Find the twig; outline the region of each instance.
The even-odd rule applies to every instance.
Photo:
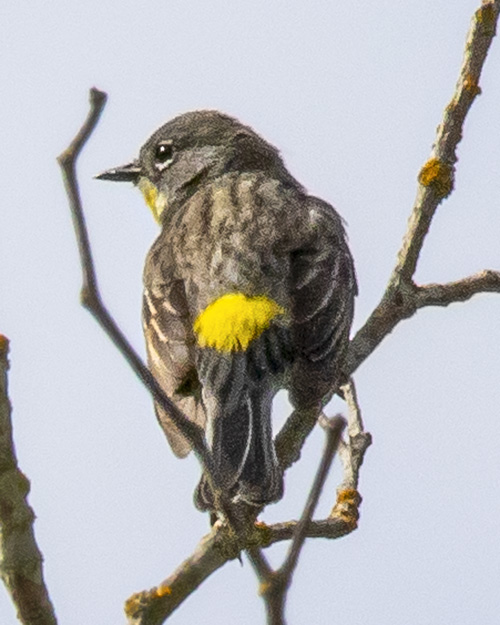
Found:
[[[36,542],[33,529],[34,513],[26,499],[30,489],[30,483],[18,467],[12,434],[11,410],[7,392],[8,340],[0,334],[0,575],[17,609],[19,620],[26,625],[56,625],[56,618],[43,577],[42,556]]]
[[[361,500],[357,490],[359,479],[359,471],[366,451],[372,442],[371,434],[364,431],[360,407],[357,397],[354,380],[350,379],[348,383],[341,387],[348,407],[348,441],[339,445],[339,456],[343,466],[344,474],[343,479],[338,488],[337,502],[333,513],[357,515],[357,508]],[[352,509],[353,504],[356,510]]]
[[[418,286],[416,292],[416,305],[418,309],[427,306],[447,306],[452,303],[459,302],[463,302],[469,299],[474,295],[479,293],[494,292],[500,293],[500,271],[485,270],[471,276],[452,282],[444,284],[430,284]]]
[[[343,431],[346,425],[346,420],[339,415],[322,424],[326,434],[326,441],[322,459],[310,492],[302,515],[285,561],[280,570],[281,575],[289,581],[294,570],[307,533],[307,528],[311,520],[315,510],[332,462],[338,446]]]
[[[216,522],[210,533],[201,540],[193,554],[187,559],[166,579],[159,586],[147,591],[143,591],[130,596],[125,605],[125,611],[129,625],[158,625],[164,622],[173,611],[212,573],[228,561],[237,558],[244,545],[239,537],[220,522]]]
[[[284,610],[286,595],[291,583],[293,574],[315,510],[343,431],[346,425],[345,419],[339,415],[331,419],[325,419],[322,424],[326,433],[326,441],[322,459],[300,520],[296,525],[291,544],[284,562],[278,570],[273,571],[264,557],[257,548],[249,550],[249,556],[260,581],[260,593],[265,601],[269,625],[281,625],[285,624],[284,615]]]
[[[246,549],[250,560],[262,580],[267,579],[272,570],[265,557],[259,550],[280,541],[292,539],[297,533],[301,521],[290,521],[271,525],[258,522],[248,528],[247,532],[236,534],[218,521],[210,533],[201,540],[193,554],[188,558],[166,579],[157,587],[134,594],[126,602],[125,608],[128,625],[158,625],[164,622],[181,603],[196,590],[199,585],[216,570],[230,560],[237,558],[242,551]],[[355,529],[351,520],[338,516],[330,516],[327,520],[302,522],[300,540],[309,537],[334,539],[346,535]],[[265,591],[266,587],[265,582],[261,587],[261,592]]]
[[[328,429],[328,439],[327,446],[301,521],[290,521],[268,525],[257,522],[244,533],[236,535],[219,522],[214,525],[210,534],[203,538],[193,554],[180,565],[178,569],[157,587],[133,595],[126,603],[125,609],[129,625],[158,625],[164,622],[181,603],[209,576],[228,561],[237,557],[245,549],[260,581],[260,594],[271,594],[272,584],[283,585],[285,579],[289,586],[293,562],[297,561],[299,552],[305,538],[316,538],[337,539],[350,533],[357,528],[358,510],[361,498],[355,489],[364,453],[371,440],[370,434],[359,431],[354,437],[365,436],[365,444],[358,456],[349,452],[349,462],[355,461],[355,465],[349,472],[356,475],[356,482],[349,483],[349,489],[339,490],[336,504],[327,520],[311,521],[314,504],[322,488],[327,471],[327,464],[331,462],[336,444],[340,443],[340,433],[344,426],[343,419],[334,421],[333,426],[325,418]],[[294,539],[294,545],[290,549],[285,571],[274,571],[261,550],[277,542]],[[282,623],[284,594],[277,596],[270,601],[266,600],[269,622],[275,625]],[[357,429],[362,428],[359,407],[356,400],[356,412],[350,407],[348,419],[351,429],[355,420]],[[344,391],[348,397],[355,397],[354,385],[350,382],[350,390],[344,387]],[[348,483],[344,472],[343,485]]]
[[[149,390],[157,402],[165,408],[173,422],[190,442],[195,453],[205,469],[214,489],[218,490],[218,481],[211,456],[205,443],[204,430],[188,419],[166,394],[119,329],[102,302],[98,288],[89,240],[81,203],[76,172],[76,162],[81,151],[97,124],[105,104],[108,95],[94,88],[90,90],[90,109],[86,120],[68,148],[62,152],[58,159],[63,175],[64,182],[68,197],[78,244],[83,277],[81,292],[82,305],[89,310],[117,347],[142,382]]]
[[[364,431],[364,427],[361,412],[354,381],[355,380],[351,379],[347,383],[341,387],[348,409],[348,434],[351,439],[358,435]]]
[[[256,573],[258,578],[262,583],[269,579],[274,572],[267,559],[263,553],[260,547],[252,547],[247,550],[247,555]]]
[[[300,453],[303,445],[306,439],[316,424],[321,410],[320,408],[310,408],[302,410],[294,410],[287,420],[275,438],[275,447],[278,458],[283,469],[286,470],[300,458]]]
[[[415,272],[420,251],[438,205],[453,191],[455,164],[457,160],[456,151],[457,145],[461,141],[464,122],[474,100],[480,94],[479,81],[483,65],[495,32],[500,6],[499,0],[483,0],[481,8],[475,11],[466,41],[464,58],[453,97],[445,109],[443,119],[437,129],[436,139],[429,159],[420,171],[417,195],[404,240],[398,255],[398,260],[391,279],[391,283],[397,283],[398,279],[410,280]]]
[[[292,539],[297,530],[299,521],[292,520],[269,525],[258,522],[244,538],[227,531],[226,527],[217,523],[209,534],[202,539],[194,552],[167,578],[156,587],[132,595],[125,604],[128,625],[158,625],[163,622],[213,573],[227,562],[238,557],[242,550],[255,552],[255,548],[266,548],[276,543]],[[339,539],[357,528],[352,519],[343,516],[332,515],[324,520],[310,521],[306,528],[306,538]],[[255,565],[255,558],[251,564]]]
[[[344,536],[356,529],[356,525],[353,526],[352,521],[330,515],[327,519],[311,521],[307,526],[306,534],[306,538],[323,538],[333,540]],[[267,547],[278,542],[291,539],[296,531],[299,521],[292,520],[278,523],[267,526],[267,541],[263,546]]]
[[[348,437],[347,442],[341,441],[338,452],[343,468],[343,478],[337,489],[337,495],[336,502],[330,514],[330,518],[340,518],[355,530],[359,517],[359,507],[362,500],[358,491],[359,473],[367,449],[372,443],[371,433],[364,431],[361,411],[357,397],[354,381],[352,379],[341,387],[348,407]]]

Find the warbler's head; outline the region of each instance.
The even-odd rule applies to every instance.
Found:
[[[277,150],[249,128],[235,119],[216,111],[193,111],[176,117],[158,129],[146,142],[141,149],[138,159],[129,164],[106,171],[96,177],[100,179],[132,182],[140,188],[156,220],[161,223],[168,212],[168,208],[188,198],[204,183],[232,171],[248,171],[263,170],[272,175],[292,180],[285,168]]]

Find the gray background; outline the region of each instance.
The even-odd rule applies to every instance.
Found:
[[[130,186],[93,181],[92,175],[133,158],[145,138],[164,121],[183,111],[212,106],[237,116],[279,147],[292,173],[312,192],[333,203],[346,219],[360,283],[355,328],[361,325],[381,295],[401,241],[415,193],[417,172],[429,155],[436,128],[455,85],[469,21],[480,0],[381,0],[377,2],[221,1],[3,2],[0,10],[1,106],[0,330],[11,339],[11,388],[18,461],[32,481],[30,500],[37,513],[36,534],[45,556],[45,576],[62,625],[106,625],[123,622],[122,603],[133,592],[156,585],[189,554],[209,523],[192,505],[191,496],[200,470],[192,458],[181,462],[172,457],[153,415],[150,398],[78,300],[80,273],[71,222],[56,160],[87,114],[87,89],[95,84],[111,96],[101,123],[80,161],[79,175],[104,300],[137,349],[143,353],[140,314],[142,261],[158,230],[138,192]],[[291,624],[497,624],[500,607],[499,379],[500,295],[482,295],[465,304],[423,311],[399,326],[357,373],[358,392],[375,443],[367,455],[360,487],[364,500],[359,531],[339,541],[307,541],[287,607]],[[485,268],[500,268],[499,240],[500,226],[500,41],[495,40],[481,82],[484,94],[474,103],[459,150],[456,191],[438,210],[417,271],[418,282],[453,280]],[[171,623],[261,623],[263,610],[251,568],[234,561],[212,576],[172,618]],[[307,443],[301,463],[288,473],[286,499],[265,512],[267,521],[297,517],[319,459],[323,436],[317,430]],[[17,620],[5,592],[0,590],[1,625],[13,625]],[[330,510],[339,473],[336,467],[322,499],[320,513]],[[276,425],[282,424],[287,409],[285,396],[277,398]],[[281,561],[283,545],[270,551],[274,562]],[[331,414],[343,406],[333,402]]]

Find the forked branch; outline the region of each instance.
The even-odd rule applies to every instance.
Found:
[[[290,521],[268,525],[258,522],[249,528],[246,534],[237,536],[221,523],[216,523],[209,534],[202,539],[193,554],[178,567],[176,571],[156,587],[133,595],[126,603],[126,611],[129,625],[159,625],[212,573],[228,561],[237,557],[242,550],[246,550],[261,581],[261,591],[270,590],[263,581],[274,574],[261,550],[275,543],[296,538],[291,562],[295,562],[304,538],[317,538],[336,539],[352,532],[357,528],[361,498],[348,476],[359,475],[359,468],[363,462],[364,454],[371,441],[371,434],[363,432],[359,409],[352,380],[349,391],[355,400],[348,402],[348,431],[355,433],[347,438],[346,442],[339,441],[347,450],[342,461],[344,472],[340,487],[337,492],[336,502],[327,518],[322,520],[311,520],[314,506],[308,506],[301,521]],[[268,618],[274,618],[283,613],[275,598],[268,606]],[[310,500],[317,497],[322,487],[322,479],[317,478],[311,490]],[[322,476],[329,457],[330,449],[322,460],[323,467],[320,471]],[[358,445],[360,435],[366,441],[362,447]],[[335,428],[344,424],[333,421]]]
[[[381,301],[351,342],[346,373],[349,377],[401,320],[411,317],[419,308],[430,305],[441,306],[463,301],[480,292],[500,292],[500,272],[487,270],[473,276],[443,285],[434,284],[420,287],[415,284],[413,279],[423,244],[438,206],[453,190],[455,174],[456,150],[463,134],[464,122],[474,100],[481,92],[479,81],[486,57],[496,31],[500,6],[500,0],[483,0],[481,6],[474,14],[466,40],[464,57],[454,93],[444,112],[429,159],[419,172],[417,194],[396,263]]]

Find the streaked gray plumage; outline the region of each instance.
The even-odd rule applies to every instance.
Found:
[[[291,401],[297,409],[326,402],[341,376],[357,290],[354,269],[341,219],[330,205],[307,194],[298,182],[288,173],[276,149],[238,121],[215,111],[198,111],[179,116],[158,129],[142,148],[137,162],[102,174],[103,178],[132,180],[140,185],[144,179],[153,185],[156,211],[161,212],[162,230],[145,260],[143,317],[149,365],[162,386],[188,417],[204,427],[227,494],[260,506],[282,496],[282,473],[275,454],[271,430],[271,402],[279,387],[289,389]],[[247,348],[225,351],[202,345],[193,327],[198,316],[221,297],[235,292],[251,298],[265,296],[283,310]],[[157,414],[175,454],[185,457],[190,446],[161,407],[156,406]],[[213,509],[213,496],[203,479],[196,493],[197,506],[203,509]]]

